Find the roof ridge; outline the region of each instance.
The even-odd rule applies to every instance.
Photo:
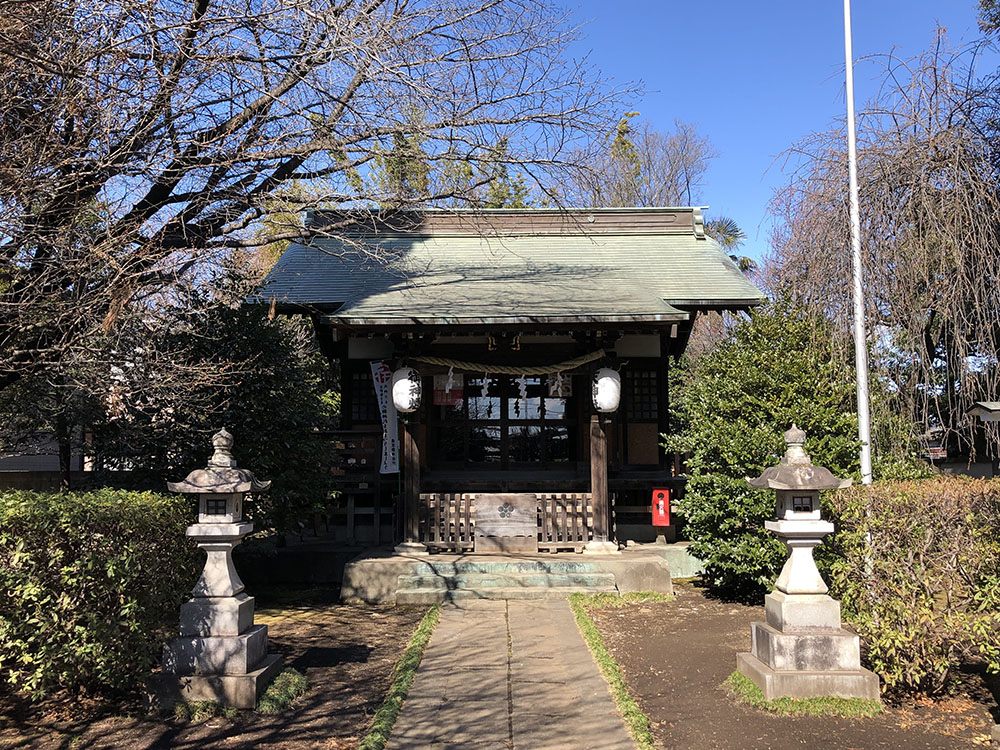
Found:
[[[318,232],[327,232],[329,236],[374,237],[398,235],[405,236],[475,236],[479,235],[514,236],[527,235],[532,236],[598,234],[690,234],[699,239],[705,238],[702,207],[624,207],[620,208],[528,209],[431,209],[386,211],[364,210],[308,211],[305,224]]]

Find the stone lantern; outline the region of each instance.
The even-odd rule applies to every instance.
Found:
[[[783,541],[788,548],[789,555],[776,582],[776,590],[765,597],[766,622],[753,622],[751,652],[737,654],[738,670],[755,682],[769,700],[781,697],[801,698],[831,696],[879,699],[879,681],[875,674],[861,667],[859,637],[841,628],[840,603],[827,595],[828,588],[820,575],[813,558],[813,550],[835,527],[820,517],[819,491],[848,487],[852,480],[836,478],[827,468],[814,466],[804,450],[805,432],[794,425],[784,434],[787,450],[779,465],[766,469],[759,478],[747,480],[751,487],[775,490],[777,520],[765,522],[765,528]]]
[[[233,438],[224,428],[212,437],[214,452],[206,468],[193,471],[184,481],[167,484],[171,492],[197,495],[199,503],[198,522],[188,527],[186,534],[207,554],[205,566],[192,592],[193,598],[180,607],[180,636],[171,640],[164,648],[160,701],[167,705],[181,701],[212,700],[235,708],[254,708],[260,693],[281,667],[281,656],[268,654],[267,626],[254,624],[254,599],[246,594],[232,560],[232,551],[254,527],[242,517],[246,494],[265,491],[270,485],[269,481],[259,482],[250,471],[238,468],[232,454]]]

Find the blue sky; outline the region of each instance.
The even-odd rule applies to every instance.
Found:
[[[774,189],[786,181],[774,159],[800,138],[825,127],[844,112],[843,0],[773,0],[767,3],[732,0],[698,3],[663,0],[584,0],[578,6],[567,0],[566,4],[586,26],[579,53],[590,52],[592,62],[615,81],[641,80],[648,94],[635,107],[658,128],[667,129],[676,117],[697,125],[719,152],[703,188],[703,202],[711,206],[709,216],[728,215],[735,219],[749,236],[742,253],[759,258],[767,248],[769,229],[766,207]],[[856,102],[859,109],[875,89],[880,65],[863,57],[892,51],[906,58],[929,47],[938,24],[946,27],[952,46],[977,39],[975,0],[853,0]]]

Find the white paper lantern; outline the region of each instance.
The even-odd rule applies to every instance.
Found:
[[[416,411],[420,404],[422,391],[421,378],[420,373],[412,368],[404,367],[393,371],[391,386],[393,403],[397,411],[401,413],[410,413]]]
[[[618,372],[609,368],[601,368],[594,373],[592,388],[592,398],[595,409],[599,412],[606,413],[616,411],[619,407],[621,395],[621,382]]]

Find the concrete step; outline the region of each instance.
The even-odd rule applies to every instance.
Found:
[[[471,601],[479,599],[496,600],[539,600],[564,599],[575,593],[616,593],[617,589],[613,586],[581,587],[566,586],[550,588],[501,587],[478,589],[449,589],[441,587],[401,589],[396,591],[396,605],[421,605],[451,602]]]
[[[442,575],[485,574],[546,573],[563,574],[596,572],[600,569],[592,562],[582,561],[552,560],[554,561],[533,560],[478,561],[474,560],[446,561],[437,562],[432,559],[415,563],[410,569],[412,575]]]
[[[588,572],[554,573],[525,572],[527,573],[470,573],[451,575],[400,575],[398,581],[398,589],[431,589],[435,588],[456,589],[518,588],[557,588],[566,587],[591,588],[615,585],[615,575],[609,572]]]

